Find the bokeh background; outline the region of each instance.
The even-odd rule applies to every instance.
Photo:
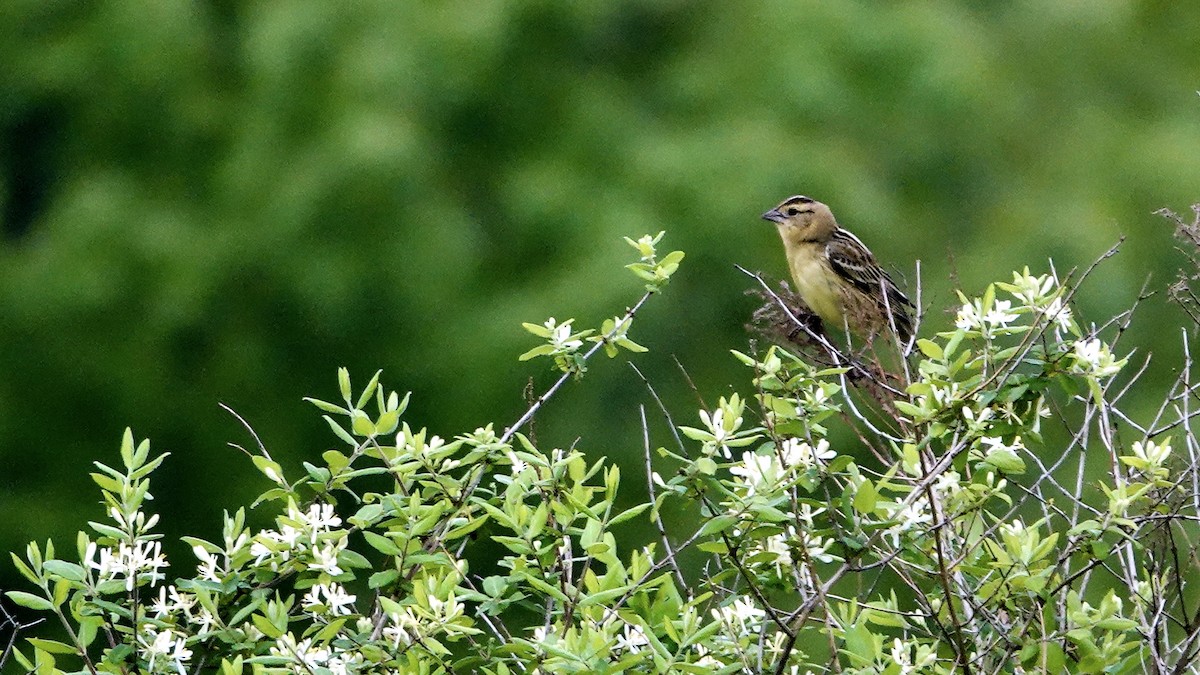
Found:
[[[0,11],[0,549],[51,537],[69,551],[76,530],[102,513],[88,475],[93,459],[113,464],[124,426],[171,454],[153,489],[164,533],[218,536],[221,510],[246,502],[267,486],[229,442],[253,443],[218,401],[239,411],[287,469],[337,444],[303,395],[336,399],[335,368],[347,365],[360,385],[378,368],[390,388],[414,392],[408,421],[445,437],[518,418],[530,377],[539,390],[554,376],[545,363],[516,361],[536,340],[519,326],[552,316],[592,327],[636,300],[641,284],[620,267],[634,254],[620,238],[667,230],[663,250],[686,250],[684,266],[665,293],[646,306],[631,335],[652,352],[633,356],[682,422],[695,423],[696,400],[676,359],[706,402],[750,386],[728,349],[746,349],[751,284],[734,263],[781,277],[786,272],[776,233],[757,216],[793,192],[819,197],[912,288],[920,259],[927,333],[951,325],[955,284],[973,292],[1027,264],[1035,273],[1086,266],[1125,235],[1120,254],[1102,265],[1077,296],[1081,316],[1101,321],[1132,304],[1147,278],[1152,291],[1122,345],[1155,356],[1150,383],[1165,381],[1178,363],[1181,319],[1163,292],[1183,260],[1158,209],[1200,202],[1200,3],[1144,0],[883,3],[862,1],[491,1],[315,3],[3,0]],[[577,446],[623,464],[629,490],[642,482],[637,409],[649,396],[623,360],[597,361],[538,417],[542,446]],[[7,555],[0,563],[0,588],[19,586]]]

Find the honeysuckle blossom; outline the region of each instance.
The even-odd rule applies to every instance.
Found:
[[[1098,378],[1102,378],[1117,374],[1126,360],[1116,360],[1107,346],[1096,338],[1077,340],[1073,346],[1073,353],[1075,364],[1075,371]]]

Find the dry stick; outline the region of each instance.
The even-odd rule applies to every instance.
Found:
[[[758,274],[754,273],[739,265],[735,264],[735,268],[757,281],[764,290],[776,303],[788,318],[818,344],[824,348],[837,366],[845,365],[862,373],[865,377],[894,395],[901,396],[902,392],[873,376],[868,370],[857,363],[849,356],[832,344],[826,337],[815,332],[806,324],[799,320],[783,300],[778,295]]]
[[[790,320],[803,330],[815,341],[827,350],[836,365],[848,364],[851,369],[861,372],[875,384],[897,396],[902,396],[904,393],[875,378],[863,367],[855,364],[853,360],[835,347],[823,336],[813,331],[793,314],[786,304],[766,283],[760,276],[747,270],[739,265],[735,265],[740,271],[757,280],[770,297],[776,302]],[[839,380],[845,399],[853,415],[878,436],[900,444],[904,440],[879,429],[859,411],[849,395],[849,385],[844,372],[839,374]]]
[[[870,371],[833,345],[822,335],[818,334],[796,316],[784,300],[778,296],[762,277],[738,265],[732,265],[754,279],[775,302],[788,318],[828,352],[835,366],[847,365],[849,370],[858,372],[871,383],[897,397],[904,395],[900,390],[872,375]],[[877,436],[896,443],[904,442],[904,439],[877,428],[857,407],[850,395],[850,384],[846,377],[846,372],[839,372],[838,379],[846,405],[854,416]],[[868,447],[871,443],[864,443]]]
[[[1186,436],[1186,444],[1191,462],[1192,472],[1193,507],[1195,511],[1200,512],[1200,469],[1200,459],[1198,459],[1193,434],[1189,433]],[[1185,361],[1184,376],[1188,378],[1183,382],[1186,389],[1191,390],[1190,381],[1191,366],[1193,362],[1190,353],[1190,345],[1186,330],[1182,331],[1185,354]],[[1190,419],[1192,415],[1188,413],[1187,407],[1189,402],[1189,397],[1182,398],[1183,413],[1180,418],[1185,421]]]
[[[5,664],[15,648],[15,644],[22,631],[42,623],[46,619],[40,618],[25,624],[20,623],[15,617],[0,605],[0,612],[4,617],[2,624],[12,626],[12,632],[0,658],[0,672],[2,672]]]
[[[218,403],[219,407],[223,409],[237,419],[254,439],[260,451],[268,460],[273,461],[263,443],[251,425],[240,415],[230,407],[223,403]],[[239,445],[229,443],[230,446],[241,450],[252,458],[251,454]]]
[[[651,504],[656,503],[657,499],[655,492],[653,477],[652,461],[650,449],[649,434],[644,405],[639,405],[639,410],[643,433],[643,444],[648,490]],[[675,554],[660,515],[655,509],[654,516],[654,523],[663,545],[666,559],[670,561],[671,567],[681,587],[686,588],[687,584],[682,572],[675,558]]]

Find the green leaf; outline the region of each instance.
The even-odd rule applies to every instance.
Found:
[[[261,614],[254,614],[252,617],[253,624],[265,635],[273,639],[277,639],[283,635],[284,631],[277,627],[266,617]]]
[[[49,653],[62,654],[78,654],[79,652],[75,647],[59,642],[51,640],[31,637],[27,641],[35,647]]]
[[[735,516],[728,514],[722,514],[711,518],[704,525],[699,532],[699,536],[710,536],[724,532],[732,528],[737,524],[739,519]]]
[[[305,397],[303,400],[315,406],[322,411],[335,414],[348,415],[350,410],[318,399],[309,397]]]
[[[861,514],[868,514],[873,513],[876,507],[877,499],[877,492],[873,484],[870,480],[864,480],[857,490],[852,503],[855,510]]]
[[[529,350],[518,357],[518,361],[526,361],[538,356],[549,355],[555,353],[555,349],[553,345],[541,345]]]
[[[354,438],[330,417],[328,415],[324,415],[323,417],[335,435],[348,444],[356,447],[358,443]]]
[[[35,584],[40,584],[40,580],[39,575],[34,572],[27,564],[18,557],[16,553],[10,553],[11,558],[15,566],[22,575],[31,582]]]
[[[84,570],[80,565],[60,560],[47,560],[43,565],[43,571],[71,581],[82,581],[84,577]]]
[[[580,601],[579,606],[580,608],[596,604],[608,605],[612,601],[624,595],[632,586],[622,586],[617,588],[602,591],[588,595]]]
[[[43,611],[51,610],[55,607],[50,601],[42,597],[21,591],[9,591],[4,594],[16,604],[31,609]]]
[[[123,483],[100,473],[91,473],[90,475],[95,483],[104,491],[115,494],[120,494],[123,488]]]
[[[257,469],[272,482],[278,484],[284,484],[285,482],[281,466],[277,463],[264,456],[258,455],[254,455],[250,459]]]
[[[348,368],[342,367],[338,369],[338,379],[339,389],[343,399],[349,406],[352,394],[351,383]]]
[[[375,425],[363,411],[355,409],[351,413],[351,429],[353,433],[360,436],[369,437],[376,435],[377,429]]]
[[[524,329],[534,335],[548,340],[552,335],[551,331],[547,329],[544,325],[523,322],[522,325]]]
[[[364,389],[355,407],[355,408],[360,409],[364,407],[374,393],[379,381],[382,370],[378,370]]]
[[[398,556],[404,552],[397,546],[394,541],[389,538],[365,529],[362,533],[368,544],[373,548],[387,555]]]
[[[400,416],[398,411],[392,411],[381,414],[375,425],[377,429],[377,434],[389,434],[395,432],[398,426]]]
[[[442,538],[446,541],[452,541],[460,538],[479,528],[490,519],[486,516],[481,514],[474,516],[463,525],[448,531]]]
[[[368,584],[369,588],[376,589],[390,585],[398,579],[400,575],[399,570],[385,570],[371,575],[368,580]]]
[[[610,521],[609,525],[614,526],[631,519],[643,512],[650,507],[650,503],[645,503],[633,507],[622,512],[616,516]]]
[[[916,343],[917,346],[924,355],[932,359],[939,360],[943,358],[944,354],[942,349],[939,345],[932,341],[927,339],[919,339]]]

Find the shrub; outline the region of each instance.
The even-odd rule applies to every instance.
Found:
[[[629,267],[648,285],[640,301],[596,330],[576,330],[572,321],[525,325],[542,342],[520,358],[547,357],[563,375],[503,432],[489,425],[444,441],[403,419],[408,400],[373,378],[358,392],[342,369],[337,404],[311,398],[341,444],[291,477],[261,444],[246,454],[271,485],[252,506],[277,510],[274,528],[249,529],[244,507],[225,514],[221,541],[186,538],[197,560],[195,575],[168,582],[149,493],[151,473],[166,459],[126,432],[117,469],[98,463],[94,478],[108,506],[107,519],[80,533],[70,562],[49,542],[12,558],[36,592],[9,591],[10,601],[55,617],[65,638],[32,638],[6,655],[28,671],[46,672],[398,673],[633,672],[723,673],[1182,672],[1195,662],[1200,624],[1188,578],[1195,567],[1200,488],[1189,360],[1149,420],[1137,421],[1124,408],[1140,374],[1119,342],[1132,310],[1101,326],[1083,323],[1070,298],[1087,273],[1065,280],[1024,270],[960,302],[953,329],[897,346],[904,360],[839,351],[829,336],[732,353],[747,369],[748,386],[681,422],[660,403],[674,442],[654,450],[646,441],[647,499],[626,510],[617,508],[621,469],[576,451],[540,448],[520,431],[566,381],[583,376],[597,351],[645,350],[627,335],[638,309],[666,284],[684,256],[657,254],[660,236],[631,241],[641,259]],[[658,533],[658,544],[639,548],[621,542],[619,525],[648,518]],[[504,551],[482,574],[464,562],[481,546]],[[779,312],[806,326],[792,300],[769,293]],[[699,523],[663,518],[675,508],[701,510]],[[830,442],[833,427],[851,432],[858,444]]]

